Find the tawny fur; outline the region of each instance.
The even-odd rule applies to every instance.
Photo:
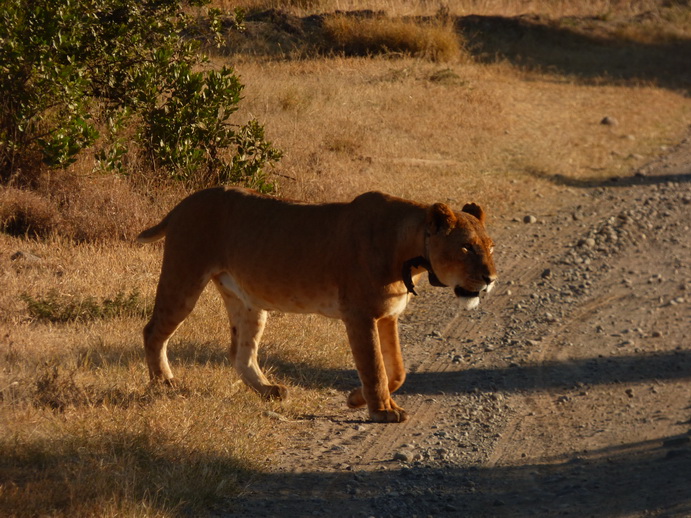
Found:
[[[441,283],[449,287],[475,293],[490,288],[496,276],[492,253],[493,245],[484,228],[484,212],[476,204],[468,204],[458,213],[443,204],[425,205],[375,192],[363,194],[349,203],[307,204],[282,201],[237,188],[212,188],[192,194],[175,207],[159,224],[141,233],[137,240],[146,243],[166,237],[162,268],[153,314],[144,331],[146,357],[151,379],[172,382],[173,375],[168,363],[166,349],[169,338],[194,307],[204,287],[212,280],[223,298],[231,325],[230,360],[245,383],[266,398],[285,398],[287,387],[270,383],[257,364],[257,352],[268,310],[319,314],[343,320],[362,385],[349,394],[348,403],[352,408],[367,405],[371,419],[382,422],[399,422],[408,418],[404,410],[397,406],[390,395],[404,383],[405,375],[398,336],[398,317],[410,299],[401,274],[405,261],[417,256],[426,257]],[[425,271],[418,267],[411,273],[414,281]]]

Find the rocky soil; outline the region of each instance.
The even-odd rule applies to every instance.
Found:
[[[294,423],[267,420],[267,426],[294,426],[294,432],[266,474],[255,479],[243,496],[218,513],[222,516],[599,516],[691,516],[691,231],[691,141],[687,140],[669,154],[626,178],[616,178],[599,184],[570,182],[555,176],[555,196],[536,196],[529,209],[516,207],[513,216],[495,215],[490,231],[495,240],[500,282],[475,312],[459,311],[452,294],[429,286],[410,304],[400,325],[409,377],[396,399],[411,415],[403,425],[367,423],[365,412],[345,409],[345,393],[334,397],[332,415],[308,416]]]

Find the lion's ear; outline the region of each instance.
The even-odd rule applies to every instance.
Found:
[[[453,228],[457,220],[455,215],[451,208],[442,203],[436,203],[428,209],[427,218],[427,223],[430,233],[435,234],[440,231],[443,231],[447,233]]]
[[[485,214],[482,208],[478,205],[474,203],[467,203],[462,209],[462,211],[470,214],[477,218],[480,222],[480,223],[484,224],[485,220]]]

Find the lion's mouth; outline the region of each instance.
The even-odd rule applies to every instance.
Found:
[[[457,297],[470,298],[474,298],[479,297],[479,292],[477,291],[471,291],[464,288],[460,286],[456,286],[454,289],[454,292]]]

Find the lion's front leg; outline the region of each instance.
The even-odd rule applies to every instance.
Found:
[[[369,411],[370,418],[376,422],[401,422],[407,420],[407,413],[401,408],[397,406],[390,395],[388,374],[380,345],[378,328],[377,323],[374,319],[362,317],[344,319],[351,348],[362,386],[351,394],[348,401],[350,407],[361,406],[360,398],[364,399]]]
[[[382,354],[388,381],[388,390],[391,395],[402,386],[406,376],[400,346],[398,332],[398,316],[383,317],[377,321],[377,327],[380,347]],[[358,408],[366,404],[361,387],[358,387],[349,394],[347,402],[349,407],[354,408]]]

